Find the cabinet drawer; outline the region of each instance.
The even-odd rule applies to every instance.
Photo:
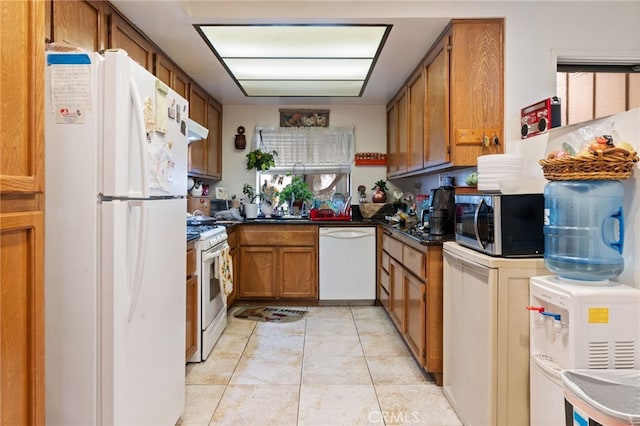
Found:
[[[389,260],[390,258],[387,252],[383,251],[381,257],[381,265],[383,269],[387,272],[389,271]]]
[[[382,246],[385,251],[392,257],[402,262],[402,250],[403,244],[399,241],[386,234],[383,234],[382,239]]]
[[[302,225],[262,225],[248,226],[244,225],[240,231],[240,244],[243,246],[316,246],[318,241],[317,226],[312,225],[308,226]]]
[[[413,273],[413,274],[422,279],[426,279],[426,264],[425,260],[426,254],[410,247],[405,245],[403,248],[403,263],[404,267]]]
[[[380,274],[380,284],[387,292],[388,294],[389,290],[389,273],[383,270]]]
[[[389,306],[389,294],[387,290],[380,285],[379,287],[378,285],[378,299],[386,310],[388,310]]]

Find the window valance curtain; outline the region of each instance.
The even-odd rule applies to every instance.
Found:
[[[299,163],[303,164],[305,173],[349,173],[354,157],[354,127],[331,127],[323,128],[317,127],[299,128],[277,127],[256,127],[253,136],[253,147],[259,147],[264,151],[277,151],[275,171],[291,171],[293,166],[297,164],[296,170],[301,173],[303,168]]]

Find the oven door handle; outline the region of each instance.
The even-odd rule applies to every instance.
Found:
[[[217,250],[212,252],[204,254],[202,260],[205,262],[207,262],[219,256],[220,252]]]
[[[487,247],[486,246],[483,242],[480,236],[479,229],[479,218],[480,210],[483,204],[485,204],[485,200],[481,199],[476,207],[474,214],[474,231],[477,243],[478,243],[481,248],[485,249]]]
[[[228,247],[228,243],[224,243],[224,244],[217,248],[213,250],[210,250],[204,253],[203,256],[202,261],[207,262],[219,256],[224,249]]]

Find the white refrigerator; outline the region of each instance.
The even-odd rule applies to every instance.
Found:
[[[188,103],[121,51],[108,51],[103,55],[92,53],[48,53],[46,58],[45,161],[45,243],[46,423],[53,425],[174,425],[183,412],[185,400],[185,312],[187,149],[184,120],[188,117]]]

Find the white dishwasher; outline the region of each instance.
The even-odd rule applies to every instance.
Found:
[[[319,232],[319,300],[375,300],[376,296],[376,227],[320,227]]]

